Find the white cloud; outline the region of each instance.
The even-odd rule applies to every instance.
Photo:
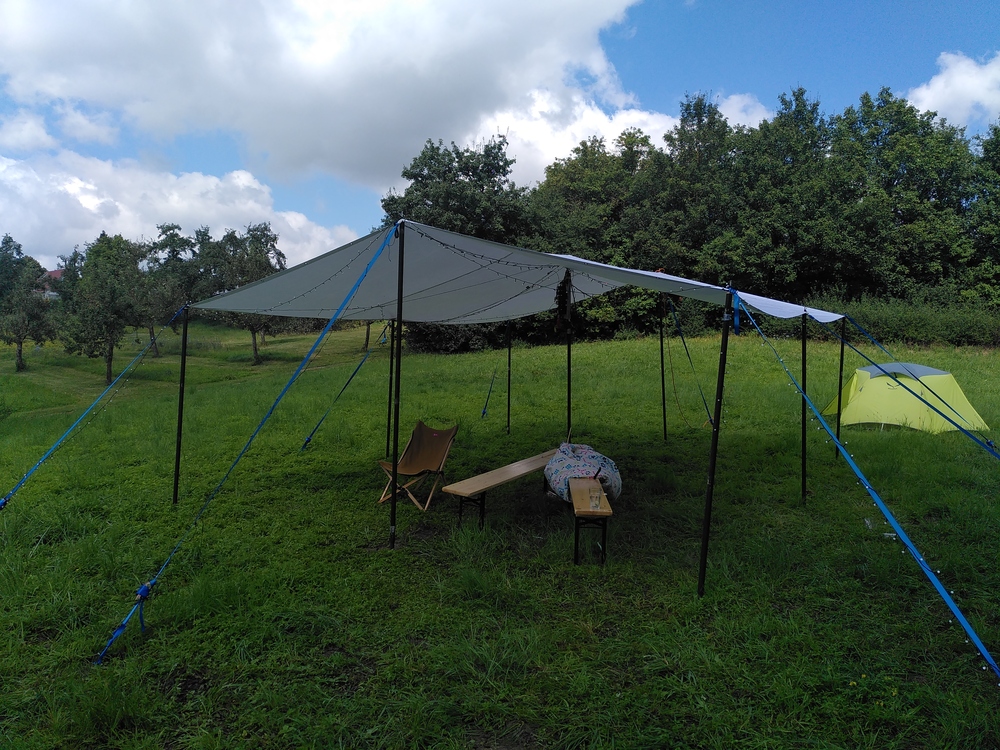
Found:
[[[525,184],[544,178],[544,168],[558,158],[567,157],[580,142],[592,136],[603,137],[609,145],[627,128],[639,128],[652,138],[654,143],[662,144],[662,135],[678,123],[675,117],[633,108],[619,109],[610,115],[580,94],[567,99],[537,90],[529,94],[530,104],[494,114],[484,119],[479,128],[465,140],[480,141],[496,134],[506,134],[510,145],[507,153],[516,158],[513,176],[518,183]]]
[[[937,61],[940,72],[928,82],[910,90],[906,98],[920,111],[934,111],[954,124],[966,125],[997,120],[1000,116],[1000,52],[990,60],[980,63],[959,53],[942,53]]]
[[[173,0],[168,3],[123,4],[115,0],[68,3],[58,0],[6,2],[0,11],[0,72],[9,96],[26,104],[86,103],[88,109],[117,111],[138,130],[168,138],[184,132],[222,130],[241,133],[252,151],[265,157],[268,168],[284,175],[316,168],[379,190],[395,181],[400,169],[430,137],[458,141],[500,112],[533,121],[531,91],[544,91],[564,117],[591,116],[591,107],[627,108],[634,105],[600,46],[599,30],[624,19],[624,11],[638,0],[454,0],[340,0],[336,3],[308,0]],[[580,97],[592,104],[578,107]]]
[[[196,173],[174,174],[149,170],[135,163],[113,163],[64,150],[56,155],[19,160],[0,157],[0,232],[12,234],[44,267],[55,268],[59,256],[68,254],[75,246],[91,242],[103,231],[135,239],[156,237],[156,224],[177,223],[190,235],[200,226],[207,225],[217,237],[227,228],[241,229],[252,222],[269,221],[290,264],[298,263],[354,239],[358,235],[346,226],[328,228],[317,225],[299,212],[275,210],[269,188],[247,171],[235,171],[219,177]]]
[[[23,110],[12,116],[0,119],[0,148],[16,152],[27,152],[42,149],[52,149],[58,144],[46,131],[44,119],[39,115]]]
[[[74,140],[82,143],[91,142],[106,144],[114,143],[118,135],[118,128],[112,124],[111,117],[108,113],[101,113],[93,116],[85,114],[70,106],[61,107],[60,128],[65,135]]]
[[[767,109],[753,94],[733,94],[718,101],[719,110],[731,125],[742,125],[754,127],[764,120],[773,117],[774,113]]]

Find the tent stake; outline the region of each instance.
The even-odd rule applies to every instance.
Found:
[[[801,413],[801,499],[805,503],[807,492],[807,392],[807,328],[808,314],[803,312],[801,322],[801,380],[802,390]]]
[[[708,481],[703,521],[698,587],[698,597],[704,596],[711,520],[719,437],[728,346],[729,333],[733,315],[733,296],[731,292],[727,294],[723,319],[722,336],[713,423],[709,463]]]
[[[392,425],[392,417],[394,370],[395,344],[395,320],[391,320],[389,325],[390,331],[390,354],[388,380],[387,409],[386,438],[385,457],[388,458],[390,454],[391,433]]]
[[[398,225],[399,250],[398,257],[397,302],[395,348],[394,396],[393,411],[393,447],[392,490],[390,516],[390,530],[389,545],[390,549],[394,549],[396,534],[396,518],[398,486],[399,439],[401,349],[403,310],[404,234],[405,223],[402,219]]]
[[[512,326],[509,319],[506,324],[507,344],[507,434],[509,435],[511,431],[511,398],[512,344]]]
[[[189,312],[187,305],[185,306],[183,318],[179,386],[177,428],[172,502],[175,506],[178,502],[179,481],[181,462],[182,434],[187,349]]]
[[[846,316],[841,318],[841,339],[840,354],[837,405],[836,435],[835,458],[839,458],[839,451],[841,431],[842,394],[846,333]]]

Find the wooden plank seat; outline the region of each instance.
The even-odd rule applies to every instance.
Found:
[[[477,505],[479,509],[479,525],[481,529],[484,524],[486,493],[490,490],[543,469],[558,449],[552,449],[545,452],[454,483],[441,488],[442,492],[454,495],[459,498],[459,523],[461,523],[463,507],[467,503]]]
[[[601,532],[601,562],[604,563],[606,559],[607,533],[607,520],[613,513],[607,497],[597,479],[589,477],[574,477],[569,480],[569,488],[575,516],[574,545],[574,563],[579,565],[579,533],[581,528],[599,528]],[[596,487],[600,494],[600,506],[592,509],[590,501],[590,489]]]

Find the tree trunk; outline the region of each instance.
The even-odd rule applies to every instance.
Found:
[[[257,332],[255,330],[251,330],[252,341],[253,365],[258,365],[261,361],[258,348],[257,336]]]
[[[110,386],[113,381],[113,369],[112,365],[113,361],[114,348],[112,344],[106,351],[105,357],[106,369],[106,384]]]
[[[369,347],[370,339],[371,326],[371,322],[367,320],[366,325],[365,341],[362,350],[367,351]]]
[[[160,354],[153,325],[147,326],[148,330],[149,338],[154,358],[159,358]]]
[[[17,373],[27,369],[23,359],[23,341],[16,341],[16,363],[15,367]]]

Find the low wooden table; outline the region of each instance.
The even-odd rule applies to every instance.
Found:
[[[607,531],[607,520],[613,513],[607,497],[597,479],[586,477],[574,477],[569,480],[569,489],[574,511],[575,519],[574,548],[574,563],[579,565],[579,533],[581,528],[600,528],[602,533],[601,544],[601,562],[604,563],[606,559]],[[600,490],[601,503],[599,508],[593,509],[590,505],[590,489],[596,485]]]

